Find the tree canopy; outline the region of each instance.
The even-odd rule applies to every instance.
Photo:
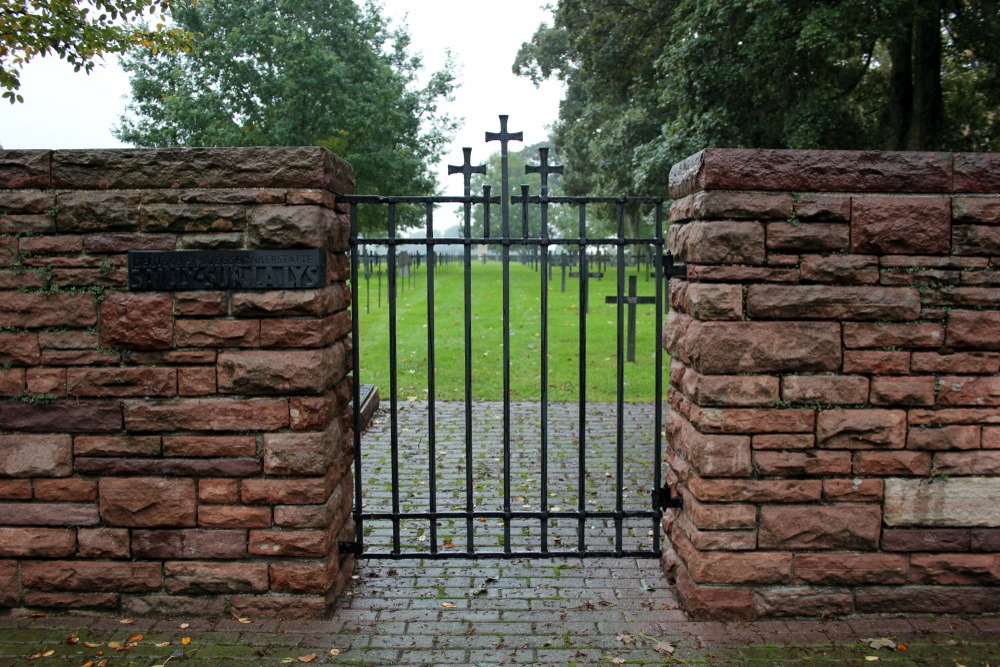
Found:
[[[416,85],[421,59],[408,53],[409,41],[404,31],[390,30],[374,2],[359,8],[352,0],[200,0],[176,0],[170,12],[177,25],[195,35],[192,53],[152,53],[135,49],[122,60],[131,77],[132,100],[115,136],[142,147],[185,146],[322,145],[350,161],[361,193],[432,194],[437,186],[429,165],[439,156],[455,124],[437,111],[440,100],[450,97],[454,84],[450,66],[431,75],[424,85]]]
[[[76,71],[91,72],[96,60],[107,53],[120,53],[136,46],[156,50],[185,48],[189,36],[175,27],[168,27],[164,15],[169,10],[170,0],[0,0],[0,88],[4,91],[1,95],[12,103],[24,101],[19,93],[22,69],[34,58],[53,54],[73,65]],[[151,28],[147,22],[150,17],[159,21]]]
[[[1000,0],[818,0],[814,2],[703,0],[558,0],[553,27],[541,25],[530,42],[521,47],[513,71],[532,78],[559,77],[568,84],[554,136],[568,167],[587,165],[586,176],[566,176],[566,189],[574,194],[599,190],[651,195],[664,192],[670,165],[703,147],[826,148],[908,150],[997,150],[1000,146],[1000,42]]]

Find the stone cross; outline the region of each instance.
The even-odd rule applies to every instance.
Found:
[[[641,297],[637,295],[637,276],[631,274],[628,278],[628,295],[623,297],[615,295],[605,297],[607,304],[617,304],[621,301],[627,305],[627,362],[635,362],[636,350],[636,306],[642,304],[656,304],[656,297]]]

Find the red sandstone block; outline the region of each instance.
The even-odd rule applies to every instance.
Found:
[[[765,226],[758,222],[716,221],[695,221],[678,226],[671,247],[674,255],[679,261],[696,264],[763,265],[765,257]]]
[[[910,348],[938,348],[944,343],[944,329],[939,323],[925,322],[903,323],[880,323],[844,322],[844,345],[849,348],[870,348],[895,346]]]
[[[905,529],[887,529],[883,533],[881,543],[882,551],[899,552],[929,552],[968,551],[970,547],[970,530],[963,528]]]
[[[48,501],[80,502],[93,501],[97,499],[97,481],[78,478],[62,478],[58,479],[34,479],[34,495],[37,500]]]
[[[235,393],[249,395],[293,393],[320,393],[330,387],[346,373],[346,356],[342,345],[338,344],[331,347],[317,350],[256,351],[221,351],[218,358],[218,385],[220,393]]]
[[[918,290],[908,287],[800,285],[793,286],[773,285],[750,285],[747,290],[747,313],[754,318],[789,319],[913,320],[920,316],[921,299]]]
[[[1000,582],[1000,560],[996,556],[985,554],[953,554],[915,554],[910,559],[909,580],[914,583],[925,584],[956,585],[994,585]]]
[[[198,510],[198,526],[205,528],[269,528],[272,524],[271,508],[267,507],[254,507],[230,505],[201,505]]]
[[[98,338],[96,333],[92,333],[88,330],[44,331],[39,331],[38,338],[40,347],[44,349],[53,349],[92,350],[98,347]]]
[[[159,589],[162,584],[161,564],[157,563],[132,563],[112,561],[30,561],[22,563],[22,582],[25,587],[45,591],[75,591],[144,592]]]
[[[981,425],[1000,425],[1000,413],[994,408],[951,408],[925,409],[915,408],[908,411],[908,417],[911,428],[915,426],[932,426],[958,424]]]
[[[779,378],[774,376],[738,375],[702,375],[690,369],[685,375],[682,385],[684,392],[696,403],[703,406],[772,406],[779,399]]]
[[[48,187],[44,185],[26,185],[4,184],[2,188],[11,190],[0,192],[0,209],[5,215],[22,214],[43,214],[50,210],[56,203],[56,194],[51,192],[41,192],[29,190],[18,190],[14,188],[35,187]],[[47,155],[47,152],[37,151],[14,151],[14,155],[23,155],[27,153],[42,155]],[[5,176],[10,164],[8,161],[3,167]],[[6,152],[5,158],[9,157],[12,153]],[[43,170],[48,171],[47,164]],[[7,183],[1,179],[0,183]]]
[[[327,617],[328,612],[328,595],[315,595],[261,596],[233,596],[231,603],[232,612],[238,615],[259,618],[306,619]]]
[[[880,266],[885,267],[903,269],[923,269],[927,268],[964,270],[969,269],[982,269],[988,266],[989,260],[985,258],[950,256],[906,255],[885,255],[880,258]]]
[[[957,285],[961,283],[962,272],[958,270],[941,270],[925,269],[918,271],[911,269],[904,271],[894,269],[882,269],[880,276],[881,285],[911,285],[917,287],[920,291],[925,292],[934,284],[947,285]]]
[[[841,503],[831,506],[794,505],[788,506],[768,505],[761,507],[758,546],[762,549],[826,550],[874,550],[878,548],[881,530],[881,508],[874,504],[854,504]]]
[[[239,495],[239,485],[237,480],[229,479],[202,479],[198,481],[198,500],[202,503],[225,504],[232,504],[237,502]]]
[[[42,350],[41,364],[52,366],[79,366],[117,364],[121,361],[121,354],[114,350],[103,350],[99,352],[95,350]]]
[[[938,452],[934,454],[933,469],[938,473],[944,475],[1000,475],[1000,451],[992,450],[990,451],[951,452]]]
[[[21,253],[44,254],[78,253],[83,251],[83,236],[66,234],[66,235],[19,238],[19,249]]]
[[[926,289],[921,295],[921,302],[926,310],[928,306],[936,306],[954,308],[980,307],[993,309],[995,312],[1000,306],[1000,291],[992,287],[955,287],[947,285],[940,288]]]
[[[226,594],[246,592],[265,592],[268,588],[268,565],[264,563],[240,562],[229,563],[180,561],[164,563],[164,586],[169,592],[174,593],[203,595],[208,594]]]
[[[816,429],[817,439],[817,446],[832,449],[901,449],[905,445],[907,412],[900,410],[882,410],[867,409],[863,410],[823,410],[819,412]]]
[[[828,375],[811,375],[807,376],[784,376],[781,382],[781,398],[788,403],[813,403],[847,405],[852,404],[862,404],[868,402],[869,380],[862,376]]]
[[[813,431],[816,419],[816,411],[809,409],[703,408],[693,405],[690,419],[697,429],[705,433],[734,433],[745,434],[768,433],[807,433]]]
[[[21,596],[18,575],[18,563],[14,560],[0,560],[0,607],[11,607],[20,605]]]
[[[757,536],[756,531],[707,530],[703,531],[696,527],[682,515],[678,515],[677,522],[686,537],[698,551],[747,551],[756,549]],[[668,523],[669,519],[665,516],[662,523],[665,532],[670,530]]]
[[[232,297],[232,314],[238,317],[278,317],[325,316],[346,309],[350,303],[350,295],[343,285],[337,284],[318,290],[292,290],[255,293],[234,293]]]
[[[161,441],[160,436],[76,436],[73,441],[73,450],[76,456],[157,456],[161,450]]]
[[[97,311],[94,299],[91,295],[77,295],[66,293],[58,293],[46,294],[35,292],[22,293],[8,292],[0,303],[0,321],[4,322],[4,326],[32,328],[53,327],[89,327],[97,322]]]
[[[992,427],[984,427],[982,433],[982,447],[985,449],[993,449],[1000,448],[1000,428]]]
[[[823,498],[830,501],[845,502],[862,502],[881,501],[884,493],[884,481],[879,479],[866,479],[855,478],[851,479],[823,479]]]
[[[57,223],[60,232],[107,232],[111,230],[122,231],[138,231],[140,196],[138,192],[116,191],[79,191],[59,193],[57,203],[59,208]]]
[[[221,618],[229,615],[228,599],[224,596],[207,596],[203,595],[193,596],[152,594],[146,595],[127,596],[122,601],[122,610],[129,615],[146,617],[159,616],[178,618],[187,618],[210,617]]]
[[[109,476],[133,476],[140,475],[162,477],[201,477],[205,476],[218,477],[243,477],[259,475],[263,466],[258,458],[183,458],[147,459],[102,457],[94,458],[77,457],[74,463],[75,471],[79,474]]]
[[[15,396],[26,390],[26,373],[24,368],[10,368],[5,371],[0,370],[0,397],[7,398]]]
[[[76,553],[76,535],[74,529],[50,528],[31,528],[0,527],[0,558],[60,558],[73,557]]]
[[[792,283],[798,280],[798,272],[794,269],[782,269],[759,267],[735,266],[706,266],[690,265],[687,271],[687,278],[694,281],[709,282],[765,282]]]
[[[125,418],[126,428],[131,431],[203,430],[212,431],[276,430],[288,427],[288,399],[186,399],[162,402],[142,401],[125,401]]]
[[[0,479],[0,500],[28,500],[32,498],[33,494],[31,481],[27,479]]]
[[[793,252],[817,252],[846,250],[850,244],[850,227],[846,224],[840,224],[813,222],[802,224],[792,224],[786,221],[768,223],[766,229],[768,251]]]
[[[324,561],[311,561],[297,562],[291,561],[275,562],[270,565],[270,574],[271,590],[281,593],[310,593],[323,594],[329,591],[336,577],[338,567],[335,559],[328,559]]]
[[[68,610],[92,609],[109,610],[117,609],[119,605],[119,596],[115,593],[40,593],[26,592],[24,596],[24,606],[31,608],[48,608]]]
[[[927,613],[931,614],[958,613],[979,614],[1000,611],[1000,597],[995,586],[980,587],[930,586],[911,585],[903,587],[880,587],[860,588],[856,590],[856,608],[859,613]]]
[[[858,554],[854,553],[820,554],[803,553],[795,555],[794,567],[795,575],[798,579],[810,583],[828,585],[889,584],[902,584],[906,582],[907,570],[907,561],[904,556],[885,554]]]
[[[925,452],[903,451],[882,452],[858,451],[854,453],[854,473],[860,475],[885,476],[908,476],[915,475],[922,476],[929,475],[931,471],[931,455]]]
[[[952,197],[952,217],[955,222],[991,224],[1000,224],[1000,197],[992,196],[985,197]]]
[[[699,320],[739,320],[743,318],[743,287],[739,285],[730,285],[714,283],[700,283],[678,282],[676,287],[671,284],[672,298],[671,303],[673,307]]]
[[[256,455],[256,439],[252,436],[163,436],[163,456],[192,457],[248,457]]]
[[[917,450],[957,450],[978,449],[980,445],[980,427],[972,425],[965,426],[947,426],[940,428],[913,428],[908,431],[907,440],[907,448]]]
[[[79,557],[84,558],[100,558],[125,559],[130,557],[130,537],[129,530],[101,527],[96,528],[79,528],[77,537],[79,544]]]
[[[344,311],[321,319],[265,319],[261,321],[260,346],[267,348],[314,348],[325,347],[342,338],[350,332],[351,322],[349,312]]]
[[[694,582],[712,584],[753,584],[784,583],[791,581],[792,569],[792,553],[766,553],[762,552],[736,553],[702,552],[695,549],[679,529],[675,527],[671,531],[671,541],[679,556],[683,559],[689,574]]]
[[[297,396],[289,398],[290,425],[292,430],[324,430],[330,423],[347,409],[347,401],[340,401],[336,393],[332,392],[322,396]]]
[[[994,225],[961,225],[957,224],[953,226],[952,237],[952,253],[959,255],[995,255],[1000,253],[1000,226]]]
[[[677,591],[683,607],[692,618],[700,620],[715,620],[719,621],[750,620],[754,615],[752,588],[728,586],[707,586],[696,584],[691,578],[683,564],[677,569],[676,580]]]
[[[159,365],[163,364],[172,365],[177,364],[188,365],[193,364],[197,365],[214,364],[218,354],[213,350],[189,350],[170,350],[154,352],[127,352],[127,359],[132,363],[147,365]]]
[[[752,450],[795,449],[807,449],[815,446],[815,436],[811,434],[765,434],[752,436]]]
[[[765,476],[785,477],[800,476],[815,476],[845,474],[851,474],[851,453],[844,451],[808,451],[765,451],[755,452],[753,456],[754,468],[758,474]]]
[[[901,376],[899,377],[876,377],[872,379],[871,390],[871,403],[878,405],[901,406],[928,405],[933,405],[935,400],[935,393],[936,379],[932,376]]]
[[[961,352],[949,354],[942,354],[935,352],[914,352],[911,361],[911,372],[950,373],[974,373],[983,374],[1000,372],[1000,352]]]
[[[346,454],[340,447],[342,433],[339,423],[333,422],[325,432],[277,433],[264,434],[264,472],[268,475],[290,476],[295,475],[324,475],[335,462],[349,465]]]
[[[756,509],[753,505],[729,503],[719,504],[701,502],[688,492],[682,491],[685,505],[684,512],[693,525],[700,529],[717,530],[726,530],[751,529],[756,528]]]
[[[39,435],[14,434],[16,435],[0,435],[0,475],[11,477],[66,477],[72,474],[72,450],[70,436],[61,434]]]
[[[787,219],[792,213],[793,207],[792,196],[787,193],[733,192],[707,192],[703,191],[687,196],[672,203],[670,212],[671,220],[675,222],[690,219],[743,220]]]
[[[173,302],[169,295],[157,294],[136,294],[124,292],[110,294],[101,304],[100,310],[101,320],[101,342],[104,347],[120,347],[138,350],[150,350],[167,349],[172,346],[174,333]]]
[[[177,390],[176,369],[161,367],[141,366],[143,367],[109,368],[68,368],[66,379],[68,393],[73,396],[91,397],[168,396],[175,395]]]
[[[1000,377],[979,377],[945,376],[939,378],[940,384],[937,396],[937,404],[947,406],[1000,406]]]
[[[326,528],[332,525],[337,525],[345,521],[353,508],[353,479],[349,476],[345,476],[345,483],[337,486],[324,505],[279,505],[274,508],[274,523],[278,526],[290,528]]]
[[[328,484],[326,478],[298,478],[286,480],[258,479],[246,479],[241,482],[241,495],[243,503],[252,504],[274,505],[281,504],[308,505],[324,504],[329,496]]]
[[[1000,552],[1000,529],[979,528],[971,530],[971,539],[970,550],[975,551]]]
[[[247,229],[247,247],[258,248],[280,248],[301,247],[318,248],[331,247],[332,240],[336,238],[335,228],[342,224],[341,217],[331,210],[321,206],[301,205],[297,206],[257,206],[252,209]],[[344,247],[337,247],[339,251]]]
[[[227,295],[223,292],[179,292],[174,295],[174,314],[178,317],[209,317],[225,315],[227,302]]]
[[[167,479],[144,477],[127,478],[105,478],[100,480],[99,490],[101,518],[113,526],[132,527],[175,527],[196,525],[196,494],[193,479]]]
[[[299,557],[324,557],[329,553],[330,545],[330,536],[328,532],[319,530],[250,530],[248,553],[257,555],[268,556]]]
[[[89,253],[122,253],[132,250],[175,250],[177,243],[177,236],[167,234],[145,235],[132,233],[97,233],[84,236],[84,250]]]
[[[951,203],[949,197],[916,197],[879,196],[875,197],[855,197],[852,204],[851,244],[853,251],[880,254],[947,254],[950,248],[951,222]]]
[[[65,398],[67,391],[67,368],[28,368],[25,373],[25,382],[27,390],[33,394],[47,394]]]
[[[704,434],[695,429],[682,415],[672,410],[667,413],[665,421],[666,436],[670,446],[678,449],[699,475],[714,477],[749,477],[751,473],[750,440],[749,436],[735,435]]]
[[[247,208],[239,206],[174,204],[170,203],[144,203],[141,209],[140,229],[145,233],[172,232],[219,232],[232,231],[246,224]]]
[[[242,347],[256,347],[260,345],[260,320],[223,320],[177,319],[175,323],[177,347],[208,347],[219,348]]]
[[[15,333],[0,333],[0,363],[9,363],[13,365],[27,366],[36,365],[40,362],[41,356],[38,334],[33,332],[17,332]],[[7,299],[7,293],[3,298]]]
[[[819,480],[738,480],[704,479],[695,477],[688,481],[688,487],[696,498],[704,502],[735,502],[758,503],[775,502],[790,503],[820,500],[823,486]]]
[[[217,392],[216,367],[193,366],[195,367],[181,367],[177,369],[178,394],[182,396],[206,396],[213,395]]]
[[[854,284],[876,284],[879,280],[878,257],[871,255],[804,255],[800,265],[801,279],[807,282]]]
[[[157,559],[195,559],[228,560],[245,558],[247,554],[247,530],[200,529],[186,530],[132,530],[132,549],[134,558]]]
[[[46,215],[39,215],[0,215],[0,234],[39,233],[51,233],[55,231],[55,222]]]
[[[781,586],[779,587],[762,587],[754,590],[754,607],[757,617],[791,617],[814,616],[824,617],[846,615],[853,612],[853,597],[848,589],[822,586]]]
[[[22,503],[6,503],[3,508],[7,514],[4,521],[7,525],[42,526],[91,526],[100,523],[100,517],[94,503],[44,503],[35,501]]]

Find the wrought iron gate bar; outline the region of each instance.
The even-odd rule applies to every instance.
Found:
[[[471,164],[471,149],[463,149],[463,165],[449,167],[449,174],[463,174],[463,196],[408,196],[360,195],[338,196],[336,201],[350,205],[352,310],[359,314],[359,247],[366,245],[386,245],[389,321],[389,445],[391,456],[391,511],[364,511],[364,483],[360,416],[356,411],[354,423],[355,465],[355,543],[344,543],[344,548],[369,558],[492,558],[609,556],[658,557],[660,550],[662,426],[663,358],[661,346],[655,344],[653,491],[649,495],[649,509],[630,509],[625,507],[625,348],[624,325],[626,246],[650,248],[655,278],[655,338],[658,342],[663,313],[665,264],[661,197],[573,197],[548,195],[549,175],[563,172],[562,166],[549,164],[548,149],[539,149],[539,165],[526,167],[526,173],[540,173],[540,194],[532,194],[528,185],[521,185],[519,194],[511,193],[508,142],[522,140],[521,132],[508,132],[506,115],[500,117],[500,132],[486,134],[486,140],[501,143],[501,194],[493,197],[487,184],[480,195],[471,194],[471,175],[486,172],[485,166]],[[474,475],[472,343],[472,245],[500,246],[502,266],[502,452],[502,509],[476,510]],[[552,266],[551,246],[575,251],[579,270],[579,394],[577,422],[576,510],[550,509],[549,370],[549,273]],[[399,246],[424,246],[427,260],[426,304],[427,312],[427,511],[414,511],[402,506],[400,490],[400,454],[399,393],[397,333]],[[532,248],[540,270],[539,425],[540,509],[514,509],[512,481],[510,247]],[[592,255],[587,251],[594,246],[614,247],[617,270],[616,367],[614,470],[614,510],[588,510],[587,361],[587,317]],[[464,413],[464,509],[439,509],[438,450],[436,365],[435,278],[439,247],[462,247],[463,271]],[[579,234],[576,238],[550,238],[548,216],[550,204],[577,206]],[[435,237],[434,207],[440,204],[463,204],[463,223],[460,236]],[[614,204],[616,228],[614,237],[587,237],[587,206]],[[361,237],[357,210],[366,204],[387,207],[388,233],[383,237]],[[424,206],[425,238],[400,238],[397,233],[397,206]],[[652,207],[655,216],[653,237],[626,236],[625,208],[638,205]],[[625,548],[623,523],[627,518],[651,521],[652,549]],[[477,549],[475,521],[500,520],[503,526],[502,551]],[[391,549],[385,553],[365,550],[365,523],[380,521],[391,522]],[[405,521],[429,521],[429,543],[415,551],[403,550],[402,526]],[[512,537],[512,521],[536,521],[540,538],[537,551],[515,547]],[[614,523],[613,549],[588,547],[587,520],[604,520]],[[465,521],[465,549],[439,542],[439,520]],[[550,549],[550,526],[558,520],[576,521],[577,549],[563,548],[558,536]],[[360,405],[361,374],[359,317],[353,317],[354,405]],[[472,236],[472,206],[483,207],[482,236]],[[510,205],[521,205],[521,230],[512,236]],[[501,207],[500,236],[491,234],[491,204]],[[538,204],[541,224],[534,235],[530,230],[529,208]],[[565,254],[558,260],[565,273]],[[603,271],[604,257],[596,259]],[[408,272],[409,261],[401,263]]]

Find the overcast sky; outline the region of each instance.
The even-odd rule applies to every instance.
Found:
[[[483,0],[382,0],[386,16],[409,27],[413,50],[422,53],[428,71],[441,68],[449,48],[459,68],[459,84],[454,101],[443,108],[450,114],[465,120],[437,172],[448,194],[460,194],[461,176],[447,177],[446,164],[462,164],[462,146],[472,146],[474,162],[482,162],[499,144],[484,144],[483,133],[499,129],[498,114],[510,114],[510,131],[524,131],[526,144],[546,139],[548,126],[555,120],[563,90],[557,82],[547,82],[537,89],[529,80],[516,77],[510,68],[521,42],[527,41],[541,22],[551,23],[551,15],[540,0],[506,0],[500,3]],[[0,103],[0,143],[5,148],[105,148],[122,146],[109,131],[124,110],[129,89],[128,78],[113,58],[96,67],[92,74],[74,73],[70,67],[56,58],[35,59],[22,73],[23,104]]]

